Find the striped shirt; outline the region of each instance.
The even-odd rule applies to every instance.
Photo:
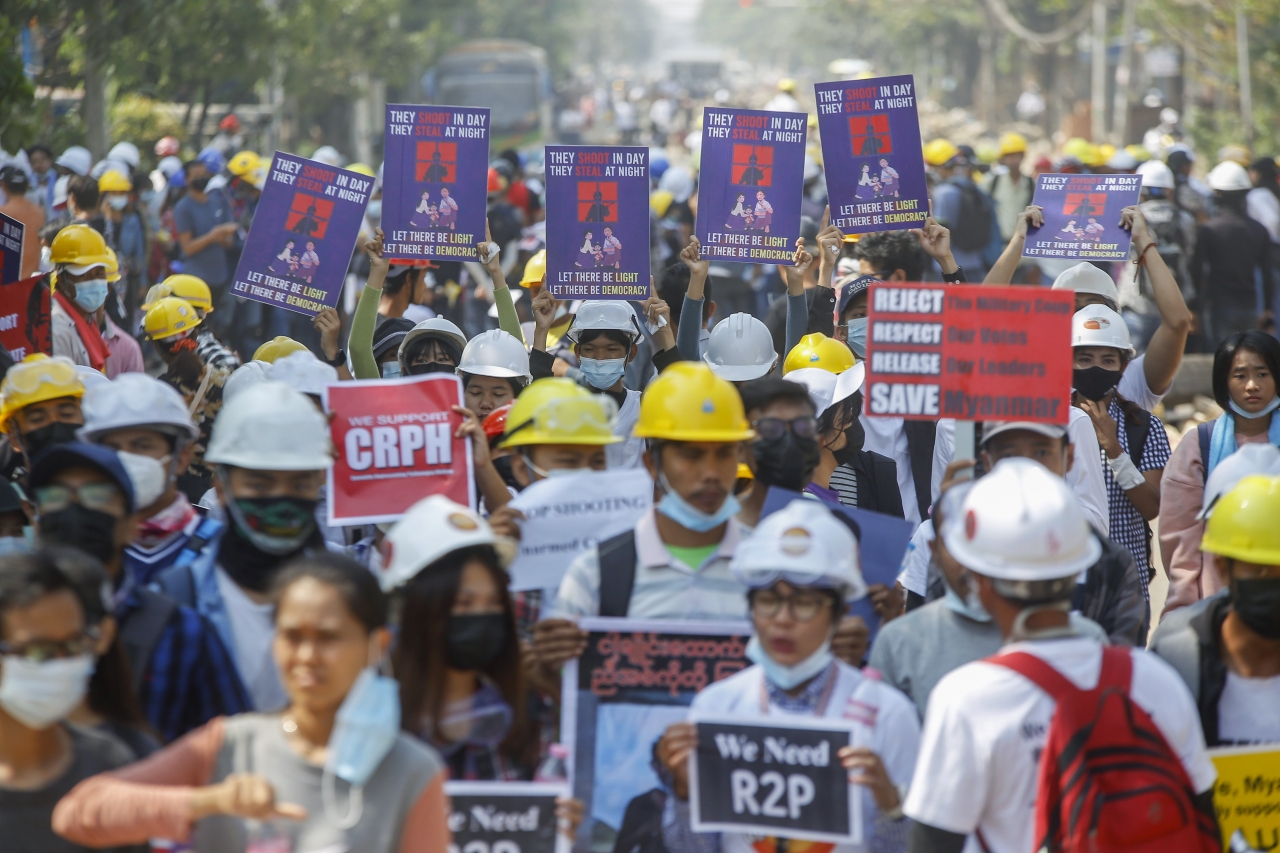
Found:
[[[838,494],[840,503],[845,506],[858,507],[858,488],[856,472],[852,464],[842,464],[835,468],[831,474],[828,486]]]
[[[1138,567],[1144,597],[1149,598],[1148,586],[1153,575],[1150,559],[1149,526],[1116,481],[1103,449],[1100,451],[1108,501],[1109,521],[1109,538],[1130,551]],[[1137,468],[1141,472],[1165,468],[1171,456],[1171,447],[1166,433],[1160,420],[1152,416],[1151,426]],[[1129,448],[1125,413],[1113,394],[1107,413],[1120,425],[1117,431],[1121,452],[1128,455]]]

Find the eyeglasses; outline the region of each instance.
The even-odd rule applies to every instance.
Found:
[[[18,657],[29,663],[37,664],[52,660],[79,656],[93,653],[101,635],[97,628],[91,628],[77,636],[61,641],[35,639],[21,645],[16,645],[0,641],[0,654]]]
[[[42,512],[54,512],[67,508],[73,501],[88,509],[107,512],[117,509],[115,501],[122,494],[115,485],[108,483],[91,483],[76,487],[61,485],[51,485],[39,487],[34,490],[38,508]]]
[[[817,434],[817,421],[815,417],[809,416],[802,416],[789,421],[778,418],[759,418],[751,424],[761,439],[772,441],[780,440],[785,434],[789,430],[799,438],[814,438]]]
[[[780,613],[783,605],[787,606],[791,614],[798,622],[809,622],[816,616],[830,600],[830,596],[820,592],[808,591],[800,591],[787,596],[782,596],[771,590],[758,590],[751,595],[750,602],[753,615],[765,618],[774,618]]]

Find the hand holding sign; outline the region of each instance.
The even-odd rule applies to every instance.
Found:
[[[877,808],[882,812],[891,812],[900,806],[900,799],[896,786],[894,786],[880,757],[869,748],[848,746],[840,749],[837,754],[844,768],[849,771],[849,782],[869,787],[876,802]]]

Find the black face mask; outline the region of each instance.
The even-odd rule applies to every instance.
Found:
[[[1231,593],[1232,601],[1231,606],[1248,628],[1265,638],[1273,640],[1280,639],[1280,578],[1258,578],[1256,579],[1239,579],[1233,582]]]
[[[237,521],[233,518],[222,538],[218,551],[217,562],[238,585],[251,591],[261,593],[269,590],[279,567],[310,550],[324,549],[324,541],[318,527],[312,524],[301,545],[284,553],[274,553],[264,550],[252,541]],[[300,509],[313,513],[317,501],[290,498],[286,499],[241,499],[241,503],[261,502],[270,503],[278,500],[298,505]]]
[[[190,188],[198,192],[204,192],[210,180],[210,177],[203,177],[192,180],[189,183]]]
[[[487,613],[483,614],[450,614],[446,628],[446,658],[449,668],[461,671],[484,671],[491,665],[506,643],[508,618],[505,613]]]
[[[751,444],[756,463],[755,480],[766,486],[783,488],[793,491],[801,491],[808,482],[820,459],[820,448],[816,438],[800,438],[788,429],[781,438],[776,440],[759,440]]]
[[[29,459],[34,459],[42,451],[51,445],[70,443],[76,441],[76,431],[83,425],[56,421],[21,435],[22,444]]]
[[[437,373],[455,373],[455,366],[444,362],[432,362],[423,364],[411,364],[408,368],[408,375],[421,375]]]
[[[506,456],[491,460],[493,465],[502,478],[505,484],[519,492],[524,488],[515,477],[512,468],[511,461],[513,457],[509,456]]]
[[[40,515],[40,536],[43,543],[72,546],[96,558],[105,564],[111,561],[117,554],[115,539],[116,518],[108,513],[86,508],[74,502],[65,508]]]
[[[1100,401],[1118,384],[1123,372],[1119,370],[1111,370],[1098,366],[1094,366],[1083,369],[1073,369],[1073,387],[1084,397],[1092,401]]]
[[[865,443],[865,430],[858,416],[862,408],[861,391],[854,395],[849,424],[845,431],[846,441],[844,447],[832,452],[839,465],[852,465],[863,448]]]

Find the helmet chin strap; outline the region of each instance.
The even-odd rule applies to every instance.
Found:
[[[1070,601],[1055,602],[1030,606],[1021,610],[1015,619],[1006,642],[1041,640],[1078,636],[1078,631],[1071,623],[1039,629],[1029,629],[1026,623],[1034,614],[1052,612],[1070,613]]]

